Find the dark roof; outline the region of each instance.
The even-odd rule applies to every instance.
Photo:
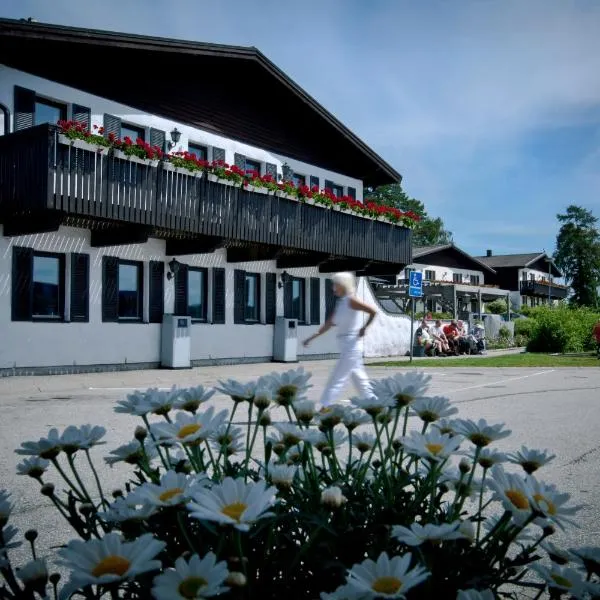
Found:
[[[419,263],[419,258],[427,257],[433,257],[431,255],[447,253],[449,251],[459,255],[468,263],[472,263],[479,269],[493,273],[495,273],[494,269],[489,265],[477,258],[470,255],[452,243],[448,244],[420,247],[413,247],[412,251],[413,263]],[[451,267],[454,265],[446,264],[440,265]],[[430,264],[435,265],[434,258]],[[456,268],[460,268],[457,263]]]
[[[11,67],[161,116],[362,180],[368,186],[399,182],[402,176],[258,50],[253,47],[240,47],[29,22],[24,20],[0,19],[0,62]]]
[[[534,262],[543,261],[546,265],[546,258],[550,258],[552,262],[552,275],[562,277],[562,273],[551,258],[544,252],[532,253],[508,254],[503,255],[481,256],[475,258],[495,269],[504,268],[533,268]]]

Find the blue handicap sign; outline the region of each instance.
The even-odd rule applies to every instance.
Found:
[[[422,273],[415,271],[411,271],[409,277],[409,297],[420,297],[423,295],[422,284]]]

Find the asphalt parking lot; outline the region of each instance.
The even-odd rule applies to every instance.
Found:
[[[554,461],[539,472],[540,478],[557,484],[561,490],[570,493],[575,503],[584,505],[577,517],[581,527],[556,534],[571,545],[597,545],[600,537],[600,369],[590,368],[533,369],[455,368],[426,369],[433,377],[429,395],[446,395],[459,409],[459,416],[473,419],[486,418],[490,423],[503,422],[514,433],[496,444],[499,449],[509,451],[518,450],[522,444],[537,449],[547,448],[557,455]],[[133,430],[140,420],[113,412],[116,401],[137,388],[199,385],[212,386],[220,379],[231,378],[247,381],[274,370],[286,371],[291,365],[261,364],[198,368],[184,371],[141,371],[44,377],[20,377],[0,379],[0,404],[3,410],[0,425],[0,487],[11,489],[16,506],[13,524],[22,528],[37,527],[40,533],[40,548],[62,543],[72,537],[66,525],[40,495],[37,482],[15,474],[16,466],[21,459],[14,451],[22,441],[35,440],[45,435],[50,427],[62,429],[70,424],[100,424],[107,428],[106,445],[94,449],[98,460],[110,450],[132,439]],[[332,364],[329,360],[303,364],[305,369],[313,373],[310,397],[317,400]],[[121,485],[127,471],[101,465],[101,478],[115,487]],[[372,378],[383,377],[406,368],[367,367]],[[209,403],[227,407],[232,405],[228,398],[216,394]]]

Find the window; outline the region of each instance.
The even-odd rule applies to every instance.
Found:
[[[330,187],[331,191],[334,195],[338,197],[342,197],[344,194],[343,190],[343,186],[333,183],[332,183]]]
[[[471,274],[470,277],[470,283],[473,285],[479,285],[480,281],[480,276],[478,275]]]
[[[188,295],[187,293],[188,301],[187,313],[194,321],[207,321],[207,296],[208,284],[207,286],[208,276],[207,269],[189,267],[187,275]]]
[[[32,308],[31,313],[33,318],[37,317],[58,319],[63,317],[63,313],[61,304],[62,270],[62,264],[65,258],[61,255],[54,255],[34,253],[33,260],[32,291]]]
[[[67,116],[67,105],[61,103],[36,97],[34,111],[34,125],[38,125],[47,123],[52,124],[56,124],[61,120],[66,120]]]
[[[259,274],[253,273],[245,273],[244,300],[244,319],[248,322],[258,322],[260,319],[260,278]]]
[[[195,155],[198,160],[206,161],[208,158],[208,147],[191,143],[188,146],[188,153]]]
[[[463,279],[463,277],[461,273],[453,273],[453,282],[456,283],[462,283]]]
[[[293,183],[296,188],[303,186],[307,185],[306,184],[306,177],[303,175],[297,173],[293,173],[292,180]]]
[[[434,281],[435,279],[435,271],[433,270],[425,270],[424,275],[425,280],[430,281]]]
[[[297,319],[299,323],[306,323],[305,282],[305,278],[289,277],[288,281],[285,283],[284,310],[284,316],[287,318]]]
[[[145,140],[145,129],[141,127],[124,123],[122,123],[120,135],[121,139],[128,137],[135,143],[138,138]]]
[[[141,273],[142,265],[139,263],[120,261],[118,268],[118,317],[121,319],[142,319],[142,298]]]
[[[261,172],[261,163],[258,161],[251,160],[247,158],[246,157],[245,164],[245,168],[246,172],[251,171],[255,171],[260,174]]]

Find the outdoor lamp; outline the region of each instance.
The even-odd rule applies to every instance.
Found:
[[[282,288],[284,284],[286,284],[289,280],[290,276],[289,275],[286,271],[282,271],[284,272],[281,274],[280,280],[278,283],[278,288]]]
[[[293,169],[286,163],[282,164],[282,169],[283,181],[292,181],[293,177]]]
[[[168,264],[169,270],[167,274],[167,279],[171,280],[174,276],[179,270],[180,264],[174,257]]]
[[[176,145],[179,141],[181,137],[181,132],[175,127],[170,133],[171,140],[172,141],[168,142],[169,149],[171,149],[176,146]]]

